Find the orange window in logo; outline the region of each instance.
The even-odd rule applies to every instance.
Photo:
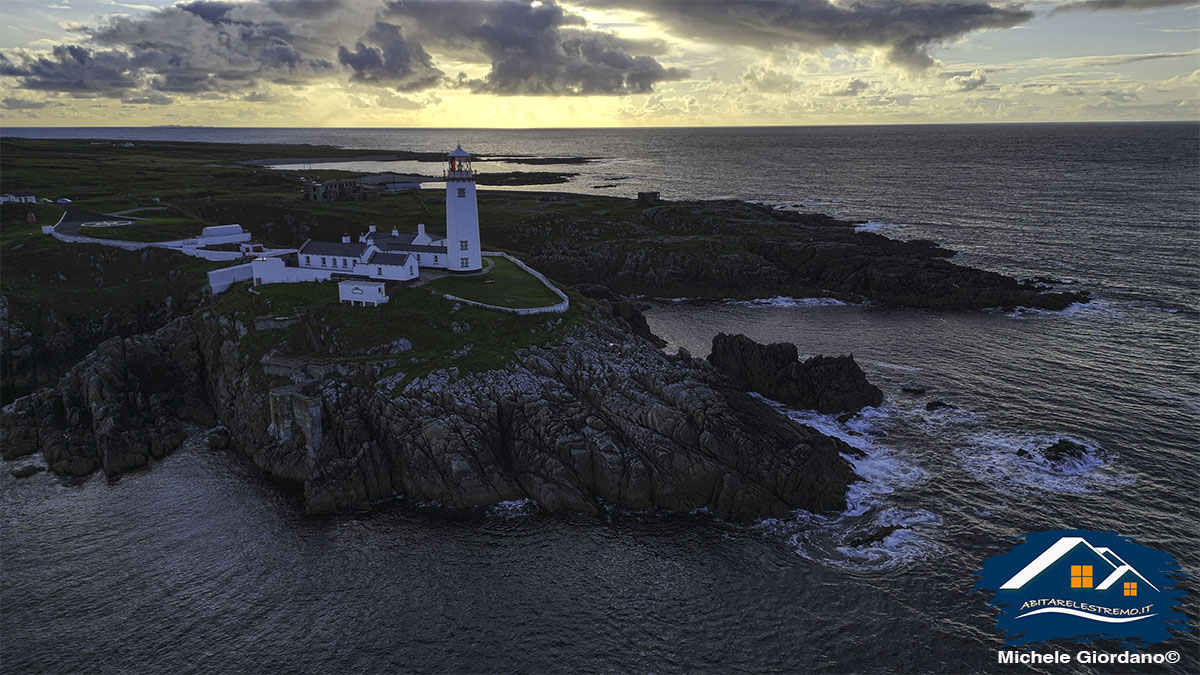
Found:
[[[1089,565],[1076,565],[1071,567],[1071,588],[1093,588],[1093,567]]]
[[[1125,582],[1123,586],[1124,590],[1124,596],[1137,596],[1137,582]]]

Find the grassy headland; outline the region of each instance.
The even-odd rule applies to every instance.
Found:
[[[294,317],[297,322],[285,328],[249,331],[238,347],[255,361],[270,350],[311,361],[326,361],[375,359],[387,362],[391,372],[405,372],[410,379],[441,368],[454,367],[462,374],[502,367],[519,348],[560,340],[568,328],[589,320],[586,300],[576,294],[568,313],[523,316],[496,312],[447,300],[431,287],[388,287],[389,302],[378,307],[355,307],[339,302],[336,283],[303,283],[260,286],[251,290],[245,283],[218,296],[213,309],[250,327],[255,317]],[[388,346],[402,338],[408,340],[412,349],[401,352]],[[260,378],[261,371],[250,374]]]

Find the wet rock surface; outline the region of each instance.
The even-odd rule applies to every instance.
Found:
[[[881,390],[870,383],[852,356],[816,356],[800,362],[796,345],[789,343],[758,344],[746,336],[721,333],[714,337],[708,361],[744,388],[793,407],[814,410],[826,414],[858,411],[865,407],[880,405],[883,397]]]

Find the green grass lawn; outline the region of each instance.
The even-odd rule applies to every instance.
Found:
[[[255,287],[253,294],[246,285],[238,285],[220,295],[214,309],[239,318],[253,326],[252,316],[302,316],[302,320],[290,328],[249,332],[238,345],[256,364],[259,356],[286,342],[295,356],[323,359],[336,358],[384,358],[401,360],[397,368],[413,378],[441,368],[456,367],[462,374],[500,368],[522,347],[559,341],[569,327],[589,319],[582,297],[574,296],[568,313],[521,316],[464,305],[456,311],[452,302],[424,287],[410,288],[395,286],[388,287],[389,302],[379,307],[357,307],[340,303],[336,283],[275,284]],[[354,354],[394,341],[405,337],[413,343],[413,350],[399,355],[365,357]],[[454,323],[470,328],[464,332],[454,332]],[[465,355],[453,356],[468,344],[472,346]],[[322,343],[313,343],[313,336],[322,336]],[[252,376],[261,378],[261,372],[251,372]]]
[[[60,206],[47,204],[7,203],[0,205],[0,236],[5,237],[16,236],[28,234],[41,234],[41,225],[53,225],[57,223],[65,210]],[[27,217],[30,212],[36,216],[36,223],[27,223]]]
[[[180,217],[160,217],[136,221],[131,225],[116,227],[81,227],[79,233],[84,236],[106,239],[147,242],[169,241],[190,238],[199,236],[203,228],[210,224],[192,219]]]
[[[495,263],[486,274],[467,276],[447,276],[432,280],[427,284],[441,292],[466,299],[493,305],[515,308],[528,308],[558,304],[562,300],[537,279],[527,273],[512,262],[503,258],[485,258]]]

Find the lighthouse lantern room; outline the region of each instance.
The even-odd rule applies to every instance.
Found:
[[[482,264],[475,179],[471,155],[459,146],[447,156],[447,164],[444,174],[446,182],[446,250],[448,262],[447,269],[453,272],[474,272],[482,269]]]

